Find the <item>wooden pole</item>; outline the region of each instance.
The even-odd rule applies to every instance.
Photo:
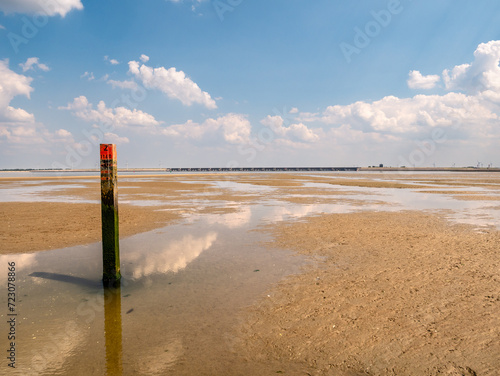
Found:
[[[102,228],[103,260],[103,282],[105,286],[115,286],[119,281],[121,277],[120,272],[119,247],[119,227],[118,206],[117,183],[117,167],[116,148],[114,144],[100,144],[101,175],[101,206]]]

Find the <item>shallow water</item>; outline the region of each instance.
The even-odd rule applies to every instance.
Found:
[[[202,352],[208,361],[210,354],[222,355],[227,351],[227,341],[221,341],[220,335],[229,332],[240,308],[252,304],[268,287],[288,274],[297,272],[306,259],[281,250],[270,251],[257,243],[266,239],[264,234],[247,231],[255,226],[270,208],[254,206],[249,212],[213,215],[201,215],[183,224],[174,225],[121,240],[121,256],[122,280],[121,291],[110,292],[107,301],[100,281],[102,270],[100,243],[38,253],[0,256],[0,266],[15,261],[17,290],[16,317],[17,368],[8,374],[21,375],[73,375],[106,374],[107,367],[117,370],[117,363],[122,364],[122,374],[161,374],[183,359],[191,359],[191,364]],[[117,335],[121,336],[121,349],[114,346]],[[2,348],[8,349],[7,336],[2,336]],[[6,273],[1,273],[0,282],[6,286]],[[4,309],[0,318],[5,321],[7,317]],[[8,305],[2,295],[2,307]]]
[[[70,188],[86,188],[86,186],[78,184],[56,184],[44,185],[45,181],[30,181],[22,184],[14,183],[0,187],[0,202],[66,202],[71,203],[75,202],[82,203],[95,203],[95,200],[86,200],[79,197],[69,196],[56,196],[46,195],[49,193]]]

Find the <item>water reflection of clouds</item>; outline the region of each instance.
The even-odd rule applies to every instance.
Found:
[[[277,222],[293,218],[295,219],[321,213],[345,213],[362,210],[375,210],[380,207],[380,203],[366,202],[362,207],[358,205],[354,205],[350,203],[318,204],[312,204],[308,205],[300,204],[296,204],[274,200],[268,200],[266,206],[260,205],[246,205],[241,207],[237,212],[221,214],[198,214],[189,216],[186,220],[187,223],[201,222],[210,226],[219,225],[229,229],[234,229],[249,226],[253,219],[256,224],[260,221],[273,222]]]
[[[18,275],[20,270],[24,271],[23,272],[27,271],[31,271],[37,263],[37,253],[32,253],[30,254],[16,254],[0,255],[0,265],[5,265],[7,269],[8,262],[15,262],[16,271]],[[3,283],[6,281],[8,276],[6,271],[5,273],[0,273],[0,282]]]
[[[194,214],[185,219],[187,223],[192,223],[200,221],[208,225],[220,225],[230,229],[238,228],[243,227],[249,224],[252,217],[252,210],[250,205],[246,205],[239,208],[237,212],[218,214]],[[228,203],[228,208],[232,203]]]
[[[276,222],[291,219],[296,219],[322,213],[346,213],[358,211],[377,211],[428,210],[432,211],[441,210],[447,211],[447,217],[452,221],[480,226],[491,226],[500,223],[500,211],[496,202],[481,200],[460,200],[446,193],[429,193],[411,189],[383,188],[349,187],[335,185],[335,190],[349,191],[349,196],[332,194],[327,196],[323,196],[323,199],[332,199],[332,204],[297,204],[279,201],[267,200],[266,204],[271,205],[272,210],[264,215],[262,219],[266,221]],[[313,185],[318,189],[319,185]]]
[[[259,193],[267,193],[278,190],[274,187],[264,185],[260,185],[245,183],[236,182],[234,181],[223,180],[217,181],[212,183],[218,188],[229,189],[236,192]]]
[[[500,211],[495,209],[495,203],[478,200],[460,200],[446,194],[434,193],[426,193],[404,189],[386,189],[380,192],[381,196],[383,193],[383,200],[391,204],[399,206],[399,210],[403,209],[408,210],[447,210],[451,212],[446,216],[453,221],[481,226],[489,226],[495,223],[500,223]],[[389,208],[382,207],[381,210],[394,210],[395,208]]]
[[[10,187],[0,187],[0,202],[63,202],[94,203],[99,202],[95,200],[87,200],[74,196],[68,196],[56,195],[52,196],[44,194],[66,189],[77,188],[88,188],[83,185],[71,184],[49,185],[17,185]]]
[[[491,226],[500,223],[500,212],[495,202],[478,200],[461,200],[444,193],[427,193],[412,189],[378,188],[348,187],[336,186],[336,188],[357,193],[349,195],[348,201],[341,195],[331,195],[332,199],[338,200],[339,204],[313,205],[288,205],[275,209],[274,217],[265,219],[277,221],[289,218],[298,218],[317,213],[345,213],[360,210],[378,210],[389,211],[412,210],[444,210],[448,211],[447,217],[456,222],[465,223],[480,226]],[[377,201],[368,200],[376,195]]]
[[[133,250],[125,252],[122,257],[124,269],[128,269],[131,265],[131,277],[137,279],[146,276],[171,272],[177,272],[184,268],[204,251],[210,248],[217,239],[217,232],[209,232],[203,236],[196,237],[190,234],[185,236],[179,240],[173,241],[164,247],[151,247],[151,244],[143,242],[139,244],[129,244]]]
[[[347,213],[362,209],[357,207],[346,204],[314,204],[306,205],[286,204],[283,206],[275,206],[272,211],[263,217],[263,221],[277,222],[293,218],[296,219],[319,213]]]

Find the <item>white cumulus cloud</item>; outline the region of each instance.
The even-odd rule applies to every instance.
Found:
[[[251,131],[251,126],[249,121],[243,115],[230,113],[224,116],[217,118],[216,123],[221,127],[224,139],[226,141],[233,144],[241,144],[248,143]]]
[[[14,97],[21,95],[30,98],[30,95],[33,89],[30,85],[32,81],[32,78],[18,74],[9,69],[9,63],[8,58],[4,60],[0,60],[0,121],[34,121],[34,116],[22,109],[11,107],[9,104]]]
[[[83,5],[80,0],[55,0],[51,1],[43,0],[2,0],[0,3],[0,10],[7,14],[12,13],[39,14],[50,16],[59,15],[63,18],[69,12],[74,9],[79,10],[83,10]]]
[[[436,127],[459,128],[467,129],[487,125],[483,122],[494,120],[498,120],[498,114],[493,107],[486,103],[478,97],[470,96],[460,93],[449,93],[443,96],[437,95],[418,95],[412,98],[399,98],[392,96],[385,97],[380,100],[369,103],[360,101],[352,104],[343,106],[337,105],[327,107],[320,120],[324,123],[339,126],[345,124],[349,124],[355,129],[370,131],[390,132],[395,134],[404,133],[414,134],[421,132],[428,132],[430,128]]]
[[[110,59],[108,55],[105,55],[104,58],[104,60],[109,62],[110,64],[114,65],[118,65],[119,63],[119,61],[115,59],[111,58]]]
[[[64,129],[60,129],[55,132],[55,133],[57,136],[65,138],[67,137],[71,137],[73,135],[70,132]]]
[[[95,77],[93,73],[94,72],[87,72],[87,71],[82,75],[81,74],[80,78],[87,78],[88,81],[91,81],[95,79]]]
[[[218,136],[228,143],[233,144],[245,144],[249,142],[251,131],[251,125],[245,115],[231,113],[214,119],[210,118],[201,123],[197,123],[190,120],[185,123],[172,125],[163,129],[161,133],[168,136],[190,139],[201,140],[205,137]]]
[[[166,94],[169,98],[176,99],[188,107],[194,104],[200,104],[209,109],[217,109],[216,103],[207,92],[202,91],[197,84],[187,77],[183,71],[178,71],[173,67],[167,69],[163,67],[155,68],[150,67],[143,64],[141,65],[136,61],[129,61],[129,72],[133,74],[146,88],[159,90]]]
[[[313,130],[309,128],[303,123],[298,123],[290,124],[288,127],[284,125],[284,121],[282,117],[278,115],[274,116],[268,115],[267,117],[261,120],[261,124],[262,124],[268,127],[278,136],[284,138],[290,138],[293,143],[293,141],[308,142],[315,142],[319,140],[319,135]]]
[[[413,70],[409,72],[409,77],[407,81],[408,87],[412,89],[431,89],[435,87],[440,80],[440,75],[428,75],[424,76],[417,70]]]
[[[148,62],[150,58],[148,58],[150,57],[144,54],[141,54],[140,59],[143,63],[144,63]]]
[[[28,71],[29,70],[33,70],[37,68],[43,71],[49,71],[50,69],[47,65],[39,62],[39,58],[37,57],[29,57],[25,63],[21,63],[19,64],[24,72]]]
[[[108,133],[104,133],[104,138],[103,143],[110,143],[117,144],[117,145],[129,143],[131,141],[126,137],[122,137],[114,133],[106,132]]]
[[[59,129],[53,133],[46,129],[43,124],[36,122],[34,115],[21,108],[15,108],[10,105],[11,100],[17,96],[24,96],[29,99],[33,89],[31,85],[33,78],[16,73],[9,69],[9,61],[7,60],[0,60],[0,153],[4,153],[12,155],[14,151],[18,153],[22,151],[24,153],[51,154],[50,147],[59,142],[73,141],[71,133],[63,129]],[[31,147],[34,145],[38,146],[35,148]]]
[[[150,127],[161,124],[152,115],[136,109],[131,110],[124,107],[117,107],[113,109],[106,107],[105,101],[100,101],[95,109],[85,96],[81,96],[76,98],[65,107],[59,107],[59,109],[72,111],[74,115],[86,121],[107,124],[109,124],[115,127],[138,126]]]
[[[296,124],[291,124],[288,128],[288,129],[287,133],[297,140],[307,142],[314,142],[319,140],[319,136],[311,129],[310,129],[305,125],[303,123],[300,123]]]
[[[260,121],[264,125],[271,128],[276,136],[276,145],[288,147],[291,152],[305,146],[304,141],[317,139],[313,146],[326,155],[328,149],[348,161],[372,161],[380,156],[401,164],[401,160],[421,152],[422,146],[432,140],[432,149],[416,164],[429,166],[433,162],[452,163],[459,160],[466,164],[472,153],[494,160],[497,146],[500,139],[500,41],[492,41],[478,45],[471,63],[459,64],[452,68],[444,71],[442,76],[434,75],[424,75],[416,70],[410,72],[407,81],[409,87],[415,89],[431,89],[437,87],[442,77],[445,94],[417,95],[407,98],[387,96],[375,101],[360,101],[345,105],[332,105],[319,112],[296,112],[293,119],[286,118],[285,112],[277,116],[268,116]],[[353,147],[363,152],[352,154]]]
[[[450,70],[447,69],[443,71],[443,78],[445,85],[448,90],[458,90],[473,94],[487,90],[500,90],[500,40],[496,40],[485,43],[481,43],[474,52],[474,61],[471,63],[458,65]]]

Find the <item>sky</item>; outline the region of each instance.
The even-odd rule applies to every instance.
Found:
[[[496,0],[471,1],[461,0],[396,0],[374,1],[350,0],[119,0],[95,1],[77,0],[0,0],[0,168],[97,168],[100,143],[116,143],[119,167],[130,167],[363,166],[375,165],[428,167],[437,166],[500,166],[500,2]]]

